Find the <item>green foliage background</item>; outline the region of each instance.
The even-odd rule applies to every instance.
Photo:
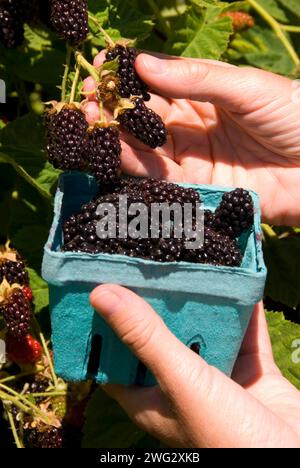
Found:
[[[5,241],[8,237],[27,260],[36,302],[36,310],[46,334],[49,334],[47,315],[48,311],[48,295],[47,286],[39,275],[44,244],[47,238],[52,216],[53,196],[59,172],[53,169],[47,161],[44,149],[44,132],[42,124],[43,102],[61,97],[59,88],[65,60],[65,44],[46,28],[31,28],[26,25],[26,41],[23,47],[10,52],[0,45],[0,78],[5,81],[7,88],[7,105],[0,104],[0,240]],[[241,66],[250,65],[258,67],[293,78],[300,78],[300,2],[296,0],[250,0],[239,2],[228,2],[212,0],[189,0],[185,1],[167,0],[89,0],[89,8],[113,39],[135,38],[139,48],[188,57],[208,58],[227,61]],[[300,365],[291,363],[292,342],[300,337],[300,231],[296,228],[265,228],[265,252],[269,275],[266,290],[266,307],[272,311],[267,313],[276,361],[284,373],[300,390]],[[84,447],[149,447],[157,443],[137,429],[111,400],[98,390],[89,403],[83,441]],[[255,17],[256,23],[253,28],[234,34],[231,19],[221,16],[225,11],[248,11]],[[90,58],[105,44],[95,25],[91,24],[91,32],[83,52]]]

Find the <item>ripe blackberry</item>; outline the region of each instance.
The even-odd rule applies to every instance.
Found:
[[[156,114],[153,110],[147,108],[144,102],[141,98],[135,98],[131,100],[135,105],[135,109],[127,109],[120,114],[118,118],[123,128],[152,149],[163,146],[167,140],[167,130],[160,116]]]
[[[52,449],[59,449],[63,448],[63,429],[47,426],[41,430],[37,428],[29,428],[25,430],[24,439],[25,444],[27,448]]]
[[[51,0],[51,22],[54,28],[63,39],[73,47],[76,47],[86,40],[89,31],[88,24],[88,11],[87,0]]]
[[[108,184],[115,181],[119,175],[121,163],[121,146],[118,129],[114,126],[106,127],[107,128],[96,126],[89,134],[89,143],[88,147],[89,167],[90,171],[100,183]]]
[[[5,320],[8,334],[13,338],[20,339],[25,336],[28,332],[32,318],[32,310],[30,304],[24,295],[21,289],[17,288],[12,290],[8,297],[0,306],[0,312]]]
[[[1,259],[0,262],[0,285],[4,277],[10,285],[15,284],[22,286],[29,284],[29,279],[24,262],[21,260],[13,261],[5,259]]]
[[[190,249],[186,249],[183,257],[185,261],[196,263],[211,264],[209,265],[221,266],[236,267],[240,266],[242,259],[242,255],[237,243],[235,240],[219,232],[214,231],[212,228],[206,227],[204,235],[204,245],[199,249],[192,250]]]
[[[12,49],[17,47],[23,43],[24,37],[24,22],[22,14],[21,15],[19,0],[2,0],[0,3],[0,40],[6,48]]]
[[[55,168],[63,170],[82,170],[86,164],[87,136],[88,123],[83,112],[72,106],[65,105],[60,112],[52,110],[47,114],[45,119],[47,138],[47,148],[49,161]]]
[[[213,228],[231,237],[239,237],[244,232],[248,230],[252,227],[254,220],[254,207],[252,197],[248,191],[239,188],[223,195],[222,201],[215,213],[215,218],[213,224]]]
[[[139,76],[136,71],[135,66],[136,59],[139,53],[135,48],[127,47],[120,45],[116,45],[113,49],[109,50],[106,55],[106,62],[112,61],[119,57],[118,77],[120,81],[119,89],[118,89],[120,96],[124,98],[128,98],[132,96],[137,96],[142,97],[144,101],[148,101],[152,98],[149,93],[149,87],[143,82]]]
[[[210,210],[205,210],[204,213],[204,223],[205,227],[212,227],[214,220],[214,213]]]

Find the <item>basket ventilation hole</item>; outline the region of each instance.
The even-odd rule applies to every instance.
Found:
[[[92,339],[90,357],[89,356],[88,370],[88,374],[90,378],[96,377],[99,371],[101,354],[102,346],[102,339],[101,335],[94,335]]]
[[[190,345],[190,349],[197,354],[200,355],[201,351],[201,346],[200,342],[195,342]]]

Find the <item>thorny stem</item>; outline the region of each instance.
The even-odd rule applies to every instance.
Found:
[[[61,101],[65,103],[67,91],[67,83],[69,74],[72,51],[72,48],[68,45],[67,44],[66,57],[66,63],[63,77],[61,91]]]
[[[76,52],[75,56],[76,58],[77,64],[79,65],[87,71],[94,79],[97,83],[99,80],[99,76],[97,71],[95,67],[88,62],[80,52]]]
[[[105,39],[105,40],[110,48],[114,48],[115,47],[115,43],[108,34],[103,28],[99,22],[94,16],[89,13],[89,18],[98,28],[101,33]]]
[[[46,368],[40,368],[32,372],[24,372],[17,375],[9,376],[4,378],[0,380],[0,383],[5,383],[15,381],[21,378],[28,376],[34,375],[43,371]]]
[[[290,42],[284,31],[282,27],[265,9],[257,0],[247,0],[250,4],[261,16],[270,26],[273,30],[288,52],[296,66],[300,65],[300,59],[294,48]]]
[[[162,29],[162,30],[167,37],[167,38],[170,37],[171,33],[171,30],[168,24],[165,20],[165,19],[161,13],[161,12],[159,8],[153,0],[147,0],[147,2],[149,6],[152,10],[156,17]]]
[[[45,397],[53,397],[66,396],[67,394],[67,392],[61,391],[54,391],[56,392],[52,392],[34,393],[30,393],[30,396],[33,396],[34,398]]]
[[[52,377],[52,378],[55,388],[58,388],[58,380],[55,372],[50,354],[47,346],[46,341],[42,332],[40,330],[39,335],[43,348],[44,352],[47,358],[48,363]]]
[[[5,404],[5,409],[8,417],[11,429],[13,434],[14,440],[16,445],[18,449],[24,448],[24,446],[19,437],[17,431],[13,416],[12,415],[9,409],[8,409]]]
[[[80,64],[77,64],[76,69],[75,76],[72,85],[71,93],[69,102],[70,102],[71,105],[75,100],[75,97],[78,83],[80,76],[80,68],[81,68]]]
[[[21,402],[19,400],[23,401],[25,407],[26,404],[34,413],[35,413],[40,416],[40,418],[46,423],[44,424],[50,425],[52,424],[51,419],[42,411],[35,405],[29,401],[26,397],[18,393],[9,387],[6,386],[0,383],[0,387],[7,392],[11,392],[12,394],[18,400],[19,404]],[[25,412],[29,412],[28,408]]]

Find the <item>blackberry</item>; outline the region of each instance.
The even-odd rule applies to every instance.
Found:
[[[119,60],[118,76],[120,84],[118,88],[118,91],[121,97],[126,98],[133,96],[137,96],[142,97],[144,101],[148,101],[152,98],[149,93],[149,88],[140,78],[135,69],[135,64],[138,53],[137,49],[120,45],[117,45],[106,53],[106,63],[115,60],[118,56]]]
[[[51,8],[51,22],[54,28],[64,41],[68,42],[72,47],[76,47],[86,40],[89,31],[88,24],[88,11],[87,0],[50,0]]]
[[[236,267],[240,266],[242,259],[242,255],[239,246],[235,240],[219,232],[214,231],[212,228],[207,227],[204,232],[204,244],[201,248],[196,250],[186,249],[183,256],[185,261],[196,263],[211,264],[209,265],[221,266]]]
[[[19,0],[2,0],[0,3],[0,40],[6,48],[12,49],[17,47],[23,43],[24,39],[24,24],[22,12],[20,8]]]
[[[25,430],[24,439],[25,444],[27,448],[52,449],[59,449],[63,448],[63,429],[47,426],[41,430],[37,428],[29,428]]]
[[[223,195],[222,201],[215,213],[215,218],[212,226],[217,230],[231,237],[239,237],[244,232],[248,230],[252,227],[254,220],[254,207],[252,198],[249,192],[240,188]]]
[[[152,149],[163,146],[167,140],[167,130],[160,116],[156,114],[153,110],[147,108],[144,102],[141,98],[133,98],[132,101],[135,105],[135,109],[127,109],[120,114],[118,118],[123,128]]]
[[[20,339],[25,336],[28,332],[32,318],[32,310],[30,304],[25,297],[21,289],[13,289],[6,301],[0,304],[0,312],[5,320],[8,334],[13,338]]]
[[[212,227],[212,226],[214,222],[214,213],[210,210],[204,210],[204,223],[205,227]]]
[[[121,161],[120,157],[122,152],[118,128],[113,126],[104,128],[96,126],[89,134],[88,156],[89,158],[89,170],[100,183],[108,184],[116,180],[120,171]]]
[[[87,134],[88,125],[84,113],[74,107],[69,105],[65,105],[60,112],[53,110],[47,113],[45,120],[47,137],[47,148],[49,161],[55,168],[63,170],[81,170],[85,167],[86,161],[86,152],[88,143]]]
[[[5,278],[10,285],[15,284],[22,286],[29,284],[29,279],[24,262],[21,260],[13,261],[5,259],[1,259],[0,262],[0,285],[4,278]]]

